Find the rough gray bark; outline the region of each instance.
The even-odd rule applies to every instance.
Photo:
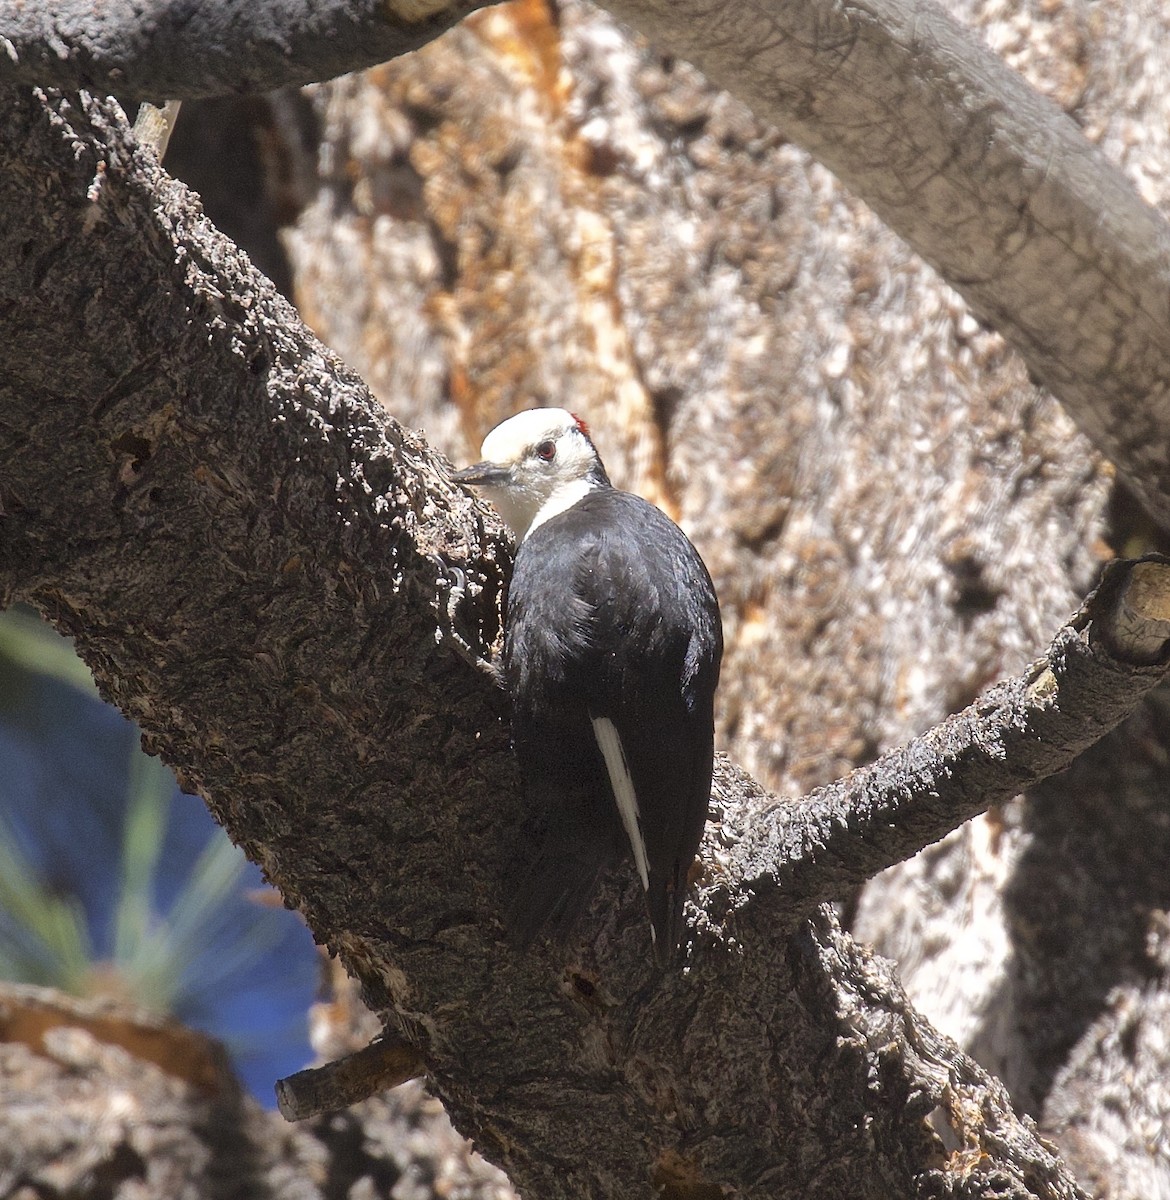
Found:
[[[289,84],[311,82],[382,62],[427,43],[482,4],[439,0],[252,0],[248,3],[170,3],[163,0],[110,0],[96,5],[86,0],[56,0],[45,4],[0,0],[0,80],[35,85],[87,88],[133,100],[182,99],[270,89]]]
[[[772,927],[705,945],[686,975],[651,972],[635,880],[610,880],[577,956],[514,955],[501,938],[496,914],[530,840],[531,815],[519,810],[499,694],[456,640],[448,618],[480,648],[491,638],[506,552],[420,442],[381,417],[355,379],[318,347],[263,280],[201,220],[192,198],[131,149],[112,106],[8,93],[0,110],[0,320],[12,367],[3,382],[0,595],[33,600],[74,636],[106,692],[132,716],[364,984],[368,998],[424,1049],[437,1087],[463,1127],[533,1195],[632,1194],[668,1182],[681,1191],[727,1184],[747,1195],[1078,1195],[1075,1186],[990,1078],[912,1015],[886,967],[867,958],[822,910],[777,950]],[[925,1123],[932,1114],[951,1130],[941,1139]]]

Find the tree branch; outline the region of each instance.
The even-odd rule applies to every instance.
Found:
[[[786,941],[741,919],[738,941],[706,938],[682,972],[651,968],[639,888],[630,871],[607,880],[569,960],[546,947],[519,955],[506,944],[497,917],[535,839],[518,794],[500,692],[459,641],[482,653],[498,631],[498,598],[509,556],[505,542],[424,445],[383,416],[357,379],[314,340],[264,279],[203,220],[195,200],[132,141],[116,105],[7,91],[0,95],[0,341],[8,350],[0,400],[0,600],[30,599],[74,637],[105,693],[142,725],[148,746],[164,755],[357,977],[391,1029],[420,1050],[457,1123],[528,1192],[548,1197],[734,1187],[743,1197],[818,1194],[1076,1196],[1076,1188],[991,1081],[909,1011],[894,984],[820,912]],[[955,1157],[923,1122],[961,1098],[951,1125],[966,1153]]]
[[[718,834],[725,877],[703,898],[707,919],[716,923],[753,902],[763,910],[751,918],[760,927],[791,927],[819,903],[843,897],[875,874],[933,844],[968,820],[1058,772],[1127,717],[1167,673],[1167,599],[1170,595],[1170,561],[1153,556],[1139,562],[1112,562],[1100,585],[1068,625],[1059,631],[1046,658],[1035,662],[1020,676],[997,685],[969,707],[873,763],[797,801],[764,805],[758,794],[747,804],[732,798],[743,786],[731,771],[717,781],[722,810]]]
[[[277,1081],[275,1087],[279,1111],[288,1121],[297,1121],[343,1109],[421,1075],[426,1067],[419,1049],[398,1038],[383,1036],[354,1052],[315,1068],[308,1068]]]
[[[95,5],[89,0],[57,0],[42,4],[0,0],[0,82],[88,89],[132,100],[186,99],[272,89],[317,81],[380,63],[424,45],[483,4],[485,0],[253,0],[242,4],[221,2],[177,4],[159,0],[111,0]]]

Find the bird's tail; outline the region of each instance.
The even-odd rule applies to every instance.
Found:
[[[685,902],[686,894],[685,879],[679,880],[677,868],[667,877],[652,872],[646,898],[652,933],[654,955],[657,965],[662,968],[669,967],[682,937],[685,925]]]

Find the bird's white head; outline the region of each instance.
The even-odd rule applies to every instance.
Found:
[[[560,408],[539,408],[522,412],[501,423],[486,436],[481,448],[482,462],[454,473],[454,480],[482,489],[520,541],[547,520],[575,504],[596,487],[609,486],[609,480],[583,420]]]

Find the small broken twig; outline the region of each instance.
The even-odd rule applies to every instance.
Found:
[[[421,1075],[426,1067],[422,1055],[416,1047],[384,1034],[358,1051],[315,1068],[309,1068],[277,1081],[275,1088],[279,1111],[289,1121],[297,1121],[346,1108],[382,1091],[397,1086]]]
[[[133,126],[135,135],[139,142],[153,147],[160,163],[165,156],[168,144],[180,111],[181,100],[168,100],[160,107],[148,102],[143,102],[139,107]]]

